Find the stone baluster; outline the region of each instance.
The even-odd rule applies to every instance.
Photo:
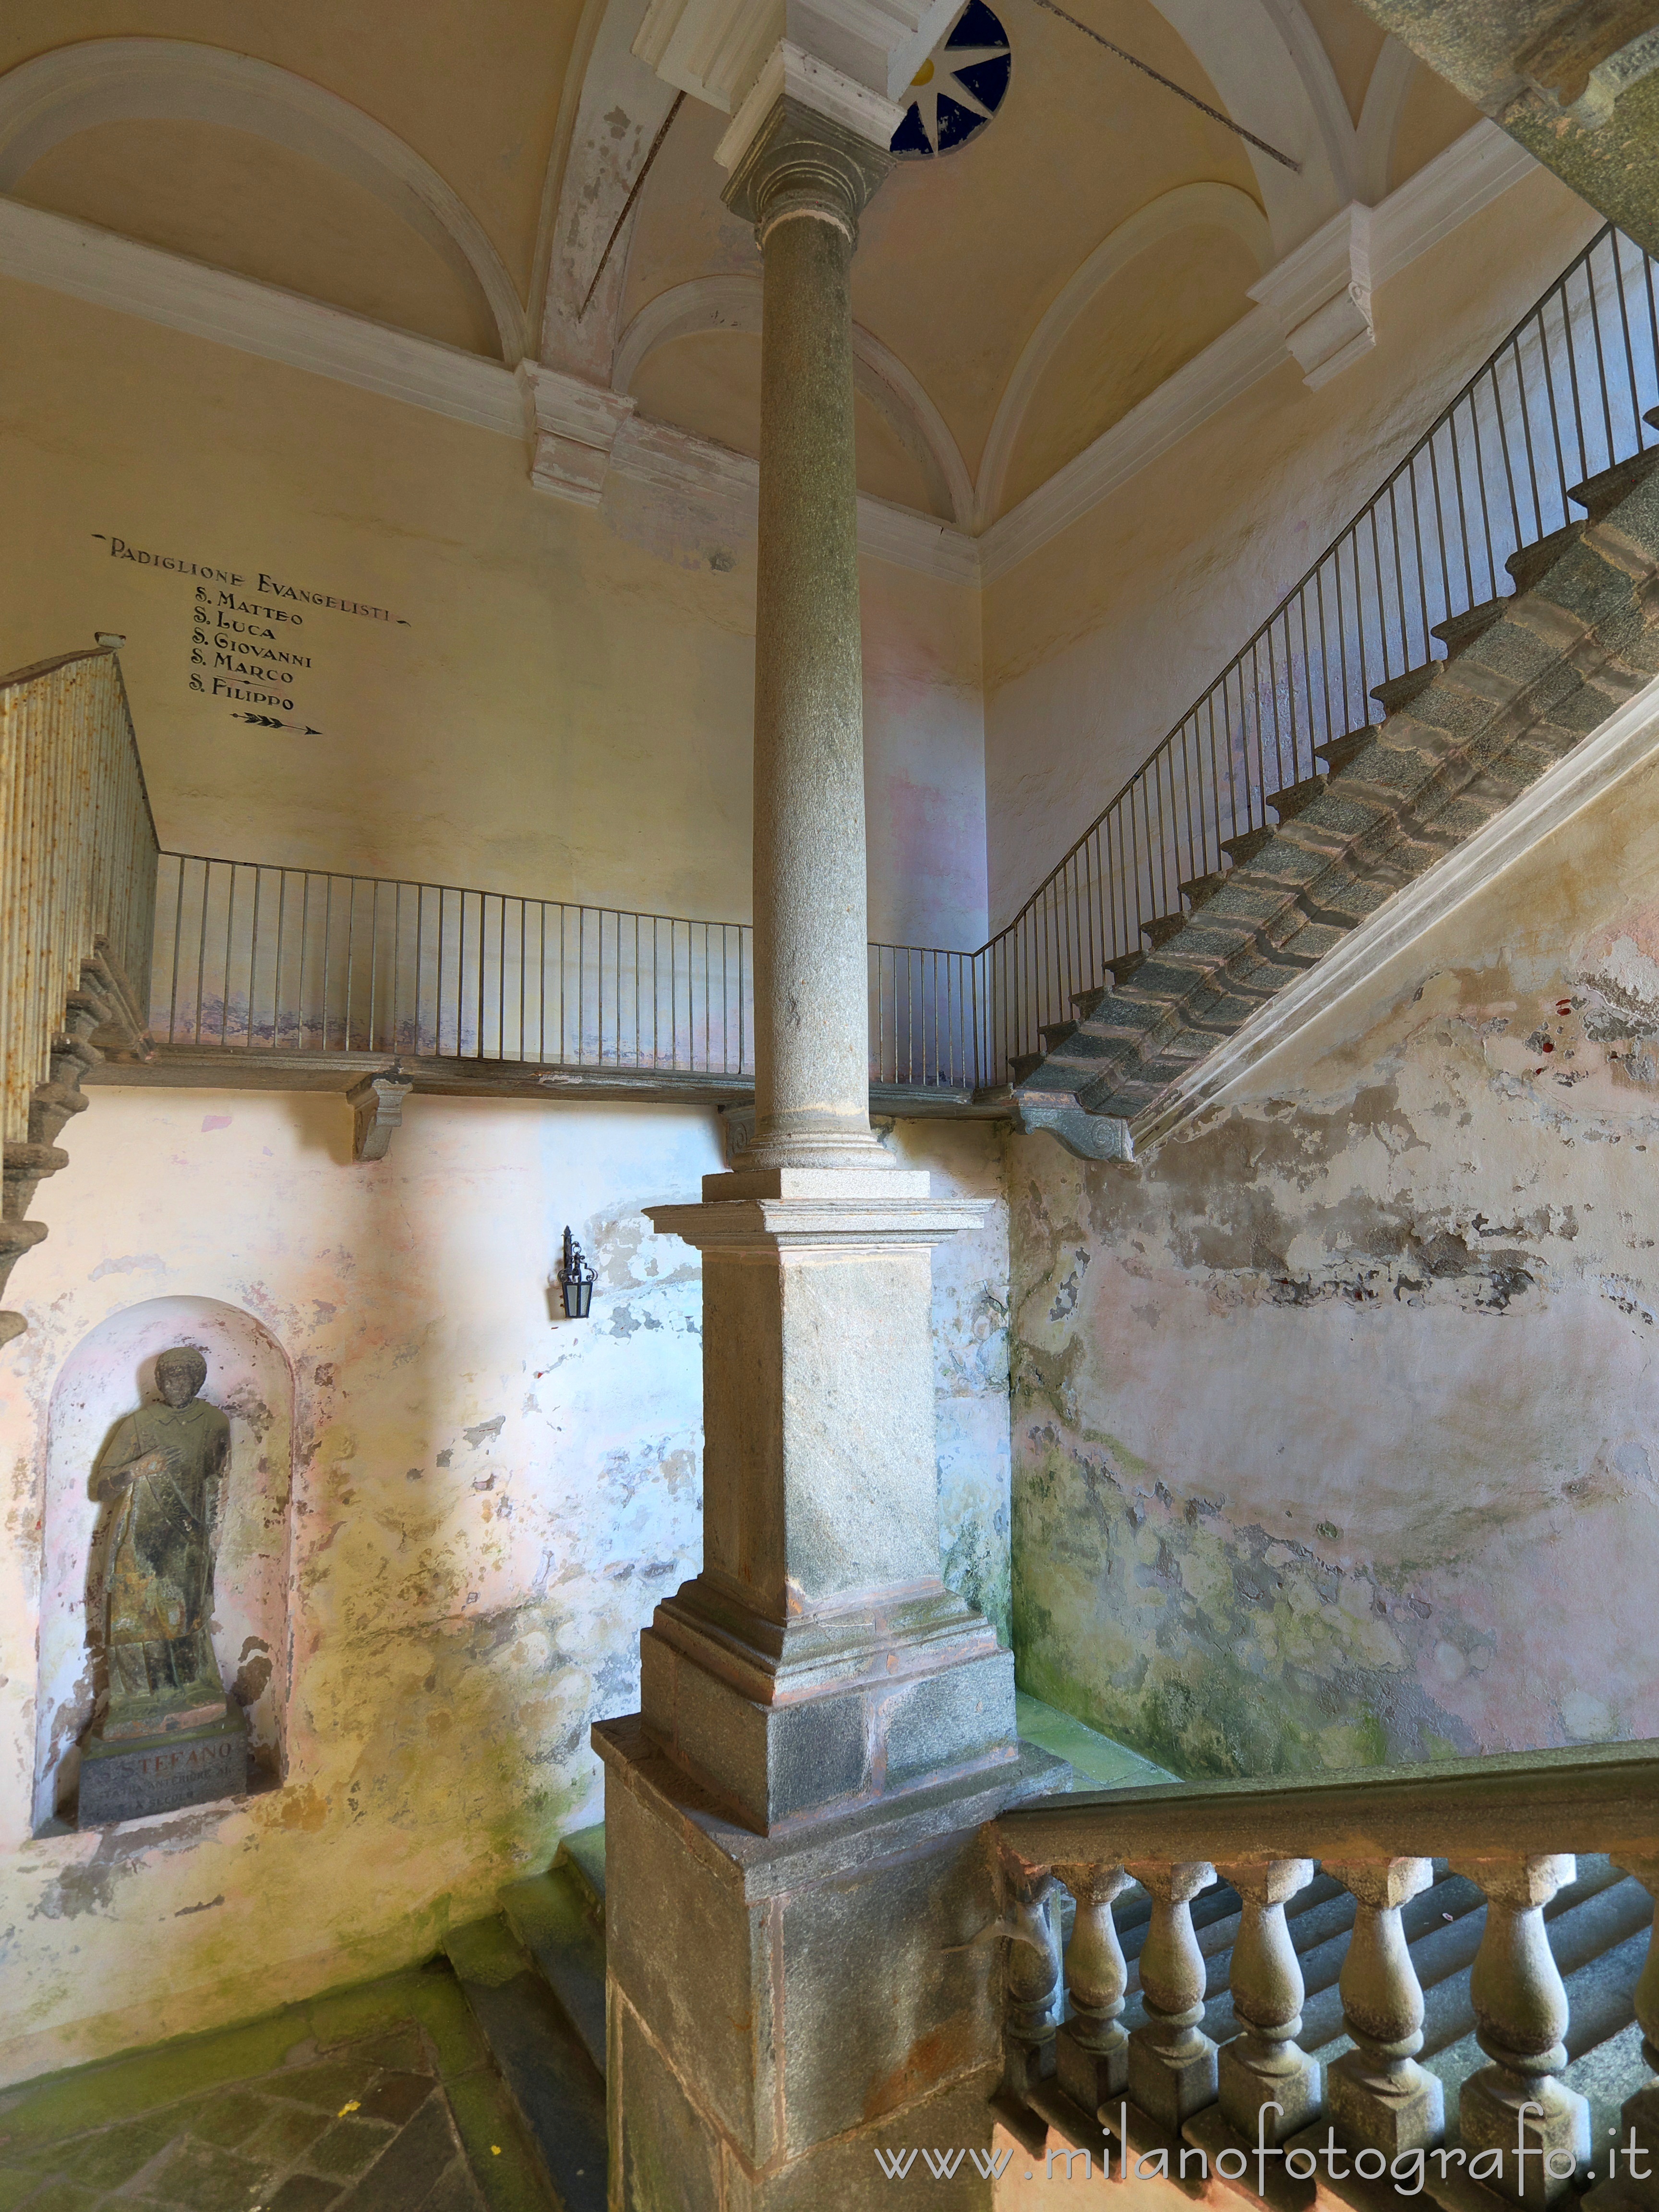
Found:
[[[1543,1908],[1577,1873],[1571,1855],[1540,1855],[1523,1857],[1460,1860],[1454,1869],[1480,1886],[1487,1899],[1486,1926],[1472,1974],[1470,1994],[1477,2021],[1477,2042],[1492,2063],[1465,2081],[1460,2097],[1460,2132],[1473,2160],[1480,2150],[1498,2149],[1504,2155],[1493,2186],[1516,2203],[1553,2205],[1569,2192],[1573,2172],[1586,2166],[1591,2152],[1588,2103],[1554,2078],[1568,2061],[1564,2039],[1570,2018],[1566,1996],[1542,1919]]]
[[[1322,2105],[1322,2069],[1297,2047],[1304,1982],[1284,1908],[1314,1877],[1314,1861],[1284,1859],[1220,1865],[1219,1875],[1239,1892],[1243,1906],[1241,1927],[1232,1951],[1231,1983],[1233,2004],[1243,2033],[1221,2048],[1218,2068],[1219,2105],[1228,2124],[1248,2139],[1277,2145],[1316,2118]]]
[[[1646,2171],[1647,2187],[1640,2192],[1649,2201],[1659,2204],[1659,2081],[1650,2081],[1627,2098],[1621,2109],[1621,2127],[1618,2142],[1619,2158],[1614,2172],[1621,2186],[1628,2192],[1635,2177],[1626,2166],[1632,2149]],[[1621,1871],[1635,1877],[1656,1901],[1655,1920],[1644,1965],[1634,1993],[1634,2009],[1642,2031],[1642,2055],[1648,2068],[1659,2075],[1659,1858],[1626,1856],[1618,1861]],[[1597,2171],[1602,2147],[1598,2145]]]
[[[1075,1899],[1077,1910],[1073,1936],[1065,1954],[1065,1974],[1071,2014],[1056,2037],[1056,2069],[1060,2087],[1091,2118],[1108,2099],[1122,2096],[1127,2082],[1128,2037],[1119,2019],[1125,2006],[1127,1974],[1112,1913],[1112,1902],[1131,1882],[1122,1865],[1068,1862],[1056,1865],[1053,1872]]]
[[[1330,2118],[1357,2146],[1377,2149],[1389,2158],[1440,2143],[1445,2129],[1442,2084],[1415,2061],[1423,2042],[1424,2000],[1401,1922],[1401,1908],[1433,1881],[1432,1863],[1426,1858],[1399,1857],[1346,1863],[1324,1863],[1324,1869],[1352,1894],[1358,1908],[1340,1979],[1346,2028],[1357,2047],[1328,2069],[1324,2096]]]
[[[1217,1881],[1213,1865],[1200,1863],[1133,1863],[1126,1870],[1148,1890],[1153,1899],[1149,1931],[1139,1960],[1146,2023],[1130,2034],[1127,2082],[1129,2098],[1149,2118],[1173,2133],[1193,2113],[1214,2102],[1217,2094],[1217,2055],[1215,2044],[1201,2031],[1207,1970],[1192,1925],[1190,1900]]]
[[[1004,1856],[1006,1902],[1002,1929],[1006,1937],[1005,1990],[1004,2088],[1011,2096],[1022,2102],[1030,2088],[1054,2074],[1057,2001],[1060,1978],[1060,1942],[1054,1903],[1054,1881],[1050,1870]]]

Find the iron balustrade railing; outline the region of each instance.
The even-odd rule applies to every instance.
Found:
[[[875,1083],[925,1088],[997,1085],[1115,960],[1139,950],[1146,925],[1182,912],[1183,887],[1223,870],[1226,842],[1266,825],[1275,793],[1317,775],[1321,750],[1374,720],[1373,690],[1433,659],[1446,624],[1509,589],[1506,561],[1569,523],[1572,488],[1659,441],[1643,416],[1659,402],[1659,307],[1654,263],[1610,225],[1599,233],[1483,363],[1370,499],[1126,783],[1008,925],[975,953],[873,944],[870,949],[871,1073]],[[748,927],[459,889],[166,854],[158,886],[153,1027],[166,1042],[248,1050],[361,1051],[572,1068],[672,1071],[751,1079],[753,941]]]
[[[1316,775],[1319,749],[1375,720],[1372,689],[1435,658],[1437,628],[1509,589],[1505,560],[1571,521],[1570,489],[1659,440],[1642,417],[1659,399],[1659,322],[1653,261],[1610,225],[1596,236],[1486,360],[1351,523],[1305,574],[983,952],[980,1000],[988,1011],[983,1050],[988,1080],[1006,1080],[1012,1059],[1037,1049],[1041,1027],[1070,1018],[1072,994],[1103,981],[1108,962],[1140,949],[1144,926],[1182,911],[1182,886],[1221,870],[1224,842],[1264,825],[1272,793]]]
[[[649,1071],[753,1080],[753,939],[750,927],[403,880],[371,878],[167,853],[161,857],[156,902],[150,1024],[158,1043],[246,1053],[378,1054],[583,1071]],[[910,1088],[969,1088],[982,1080],[975,954],[873,944],[870,948],[871,1079]]]

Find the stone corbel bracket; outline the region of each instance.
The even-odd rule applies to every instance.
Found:
[[[1065,1150],[1080,1159],[1134,1164],[1135,1157],[1129,1121],[1120,1117],[1092,1115],[1079,1104],[1074,1096],[1024,1095],[1017,1090],[1014,1094],[1015,1119],[1022,1134],[1044,1131],[1054,1135]]]
[[[401,1126],[403,1103],[415,1086],[396,1062],[391,1069],[363,1078],[345,1094],[354,1115],[353,1158],[359,1164],[383,1159],[388,1154],[393,1132]]]
[[[635,412],[635,399],[538,363],[526,361],[516,371],[525,396],[526,427],[531,449],[531,478],[537,488],[597,507],[618,434]]]
[[[1376,340],[1372,309],[1371,210],[1356,202],[1351,204],[1249,288],[1250,296],[1281,319],[1286,348],[1303,369],[1304,384],[1316,390],[1373,348]]]

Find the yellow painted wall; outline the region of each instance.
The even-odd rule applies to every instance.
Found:
[[[1464,223],[1375,293],[1376,349],[1313,392],[1288,353],[1282,365],[983,593],[988,796],[992,925],[1006,922],[1379,485],[1472,372],[1598,228],[1600,218],[1541,169]]]
[[[749,917],[754,552],[615,478],[599,511],[557,500],[532,487],[526,443],[20,283],[0,283],[0,443],[11,515],[0,560],[0,668],[15,668],[117,631],[162,842],[202,854],[386,874],[714,920]],[[983,772],[975,595],[868,561],[872,933],[965,946],[983,936]],[[262,580],[379,611],[349,612],[269,590]],[[186,564],[171,570],[115,554],[116,543]],[[270,730],[235,719],[252,711],[293,726]],[[937,834],[924,844],[905,825],[920,814]],[[274,680],[246,677],[258,655]]]

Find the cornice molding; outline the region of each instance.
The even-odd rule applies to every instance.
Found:
[[[0,197],[0,272],[248,353],[323,375],[489,430],[523,436],[523,403],[514,373],[501,363],[134,240],[65,216]]]
[[[368,189],[481,291],[496,327],[502,360],[511,367],[525,351],[525,307],[498,252],[482,224],[441,174],[396,133],[327,88],[274,64],[216,46],[180,40],[120,37],[80,41],[37,56],[0,76],[0,193],[9,192],[35,163],[69,137],[106,122],[202,121],[254,134],[323,164]]]
[[[529,391],[501,364],[0,196],[0,272],[502,434],[525,438],[526,405],[544,414],[532,434],[532,465],[544,487],[592,503],[596,455],[642,481],[711,501],[711,520],[739,509],[750,518],[733,534],[752,532],[753,461],[669,426],[642,422],[597,382],[527,363]],[[974,586],[1004,576],[1285,360],[1282,319],[1259,305],[979,538],[938,519],[860,495],[860,544],[867,554],[953,583]],[[1493,124],[1484,120],[1370,214],[1371,274],[1378,287],[1534,167],[1533,159]],[[537,452],[541,435],[569,440],[582,453]],[[964,478],[947,467],[953,500],[961,499]],[[608,456],[603,449],[613,416],[619,422]]]
[[[979,538],[983,578],[988,583],[1006,574],[1285,361],[1288,340],[1281,308],[1259,304],[1024,500],[990,526]],[[1531,155],[1485,118],[1378,206],[1366,211],[1371,287],[1378,288],[1537,167]],[[1288,265],[1349,250],[1352,219],[1346,210],[1287,259]],[[1260,294],[1272,288],[1276,269],[1256,289]]]

